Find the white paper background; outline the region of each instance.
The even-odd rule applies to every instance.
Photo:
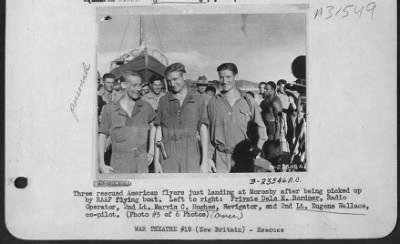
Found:
[[[6,43],[6,184],[5,193],[6,223],[10,232],[18,238],[29,239],[137,239],[174,238],[357,238],[381,237],[390,233],[394,227],[397,215],[396,100],[396,1],[382,0],[376,2],[377,6],[373,20],[369,16],[312,20],[316,8],[331,5],[342,7],[351,2],[345,1],[309,1],[307,59],[308,63],[308,92],[309,172],[302,174],[303,185],[309,187],[363,187],[365,195],[364,201],[371,207],[366,216],[335,215],[290,211],[285,212],[277,211],[263,215],[247,214],[247,225],[285,226],[285,234],[267,233],[244,235],[211,233],[207,235],[187,236],[183,234],[177,237],[174,233],[141,234],[132,230],[132,220],[117,219],[88,219],[83,217],[84,200],[72,197],[72,190],[93,191],[95,148],[96,45],[97,31],[95,7],[79,0],[69,1],[20,0],[7,2]],[[197,188],[248,187],[249,175],[180,176],[142,177],[134,181],[134,189],[188,189],[191,185]],[[82,61],[91,65],[89,76],[84,85],[76,110],[80,123],[76,122],[70,111],[70,107],[83,74]],[[187,13],[208,10],[220,12],[224,9],[215,4],[204,6],[176,7],[160,6],[172,13]],[[16,189],[12,181],[19,176],[26,176],[29,180],[27,189]],[[352,1],[359,6],[366,5],[369,1]],[[138,223],[146,225],[155,219],[148,219]],[[200,224],[207,224],[207,220],[195,220]],[[229,11],[237,12],[236,7],[229,7]],[[284,1],[299,3],[308,3],[304,1]],[[280,174],[288,177],[297,174]],[[283,1],[267,1],[272,4]],[[182,223],[194,223],[192,219]],[[160,220],[158,224],[169,223]]]

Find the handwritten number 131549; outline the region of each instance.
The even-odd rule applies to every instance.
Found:
[[[351,15],[357,15],[362,16],[365,12],[365,14],[369,13],[372,19],[376,8],[376,3],[374,2],[370,2],[367,4],[362,6],[358,6],[354,4],[349,4],[343,7],[338,7],[331,5],[329,5],[324,8],[323,7],[316,9],[314,15],[314,19],[317,19],[318,17],[322,18],[329,19],[333,17],[340,17],[345,18]]]

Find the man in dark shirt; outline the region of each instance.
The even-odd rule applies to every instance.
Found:
[[[197,90],[197,94],[201,95],[201,96],[204,100],[206,105],[206,107],[208,102],[211,97],[206,91],[209,83],[207,77],[204,75],[200,75],[202,76],[199,76],[196,84]]]
[[[209,85],[206,89],[206,92],[210,98],[215,96],[217,92],[216,93],[216,89],[215,87],[210,85],[210,87]]]
[[[101,121],[104,106],[107,104],[112,102],[116,100],[115,97],[114,85],[116,84],[115,76],[111,73],[105,73],[102,78],[104,84],[102,88],[99,92],[97,97],[98,113],[98,123],[102,122]],[[108,136],[106,139],[104,158],[106,165],[110,165],[110,162],[112,153],[111,142],[111,138]]]
[[[112,102],[112,94],[115,81],[115,77],[114,75],[110,73],[106,73],[107,74],[104,74],[102,80],[103,78],[104,85],[102,90],[100,92],[99,90],[98,99],[98,113],[99,121],[100,123],[102,109],[104,105],[109,103]]]

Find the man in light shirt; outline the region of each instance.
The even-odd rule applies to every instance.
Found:
[[[161,97],[163,97],[166,93],[162,91],[163,85],[163,83],[161,79],[155,79],[150,82],[150,92],[144,95],[143,98],[146,101],[150,103],[155,111],[157,111],[159,102]]]
[[[292,104],[293,108],[295,108],[296,107],[295,102],[293,97],[288,95],[285,90],[285,87],[287,83],[286,80],[282,79],[279,79],[277,83],[277,90],[276,95],[280,98],[282,105],[284,115],[286,116],[290,104]]]
[[[267,83],[263,81],[258,84],[259,93],[256,95],[255,96],[255,101],[258,106],[260,106],[261,102],[263,101],[265,96]],[[261,110],[261,107],[260,108]]]

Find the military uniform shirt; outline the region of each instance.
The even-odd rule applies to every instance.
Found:
[[[210,137],[211,142],[214,147],[226,148],[225,152],[215,150],[214,160],[216,161],[217,172],[230,172],[230,168],[234,165],[231,161],[231,155],[236,146],[241,142],[248,139],[247,133],[248,123],[253,120],[257,124],[259,140],[258,141],[258,146],[261,150],[263,144],[267,138],[265,126],[257,105],[254,102],[253,115],[249,104],[246,100],[243,95],[231,106],[221,93],[210,99],[207,107],[207,111],[209,123]]]
[[[125,173],[146,172],[147,168],[146,162],[148,135],[148,131],[150,127],[150,123],[155,119],[156,115],[154,110],[149,103],[141,99],[135,102],[131,118],[128,114],[120,105],[120,100],[105,105],[101,122],[99,128],[99,132],[108,136],[111,136],[112,144],[112,152],[111,165],[117,173]]]
[[[162,160],[162,166],[163,172],[180,173],[199,173],[201,157],[199,142],[197,138],[197,134],[202,124],[208,124],[205,103],[202,97],[190,91],[189,90],[181,106],[180,105],[178,99],[173,94],[169,93],[161,98],[158,106],[157,117],[154,124],[160,126],[162,130],[162,140],[165,145],[168,157],[166,160]]]

